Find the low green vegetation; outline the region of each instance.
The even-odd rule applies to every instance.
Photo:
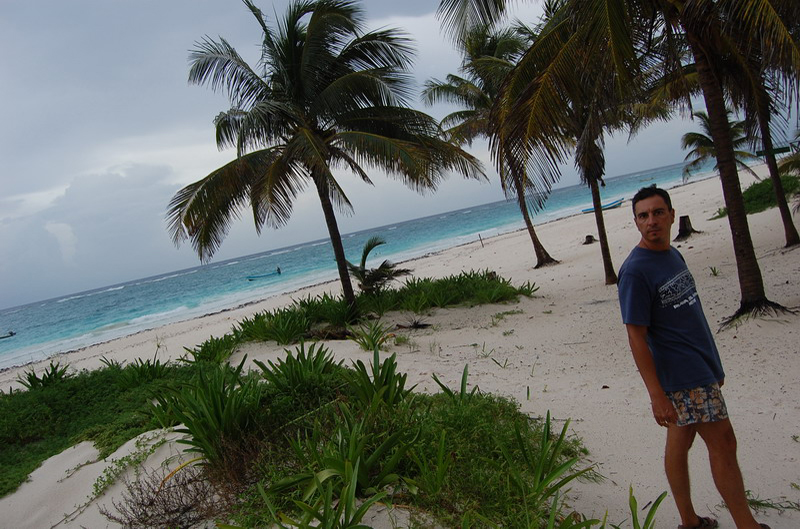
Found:
[[[376,324],[371,321],[393,311],[400,311],[416,315],[412,320],[419,323],[423,315],[436,308],[516,301],[521,296],[532,296],[539,288],[528,282],[517,287],[491,270],[465,272],[439,279],[419,278],[407,279],[402,286],[396,289],[383,288],[362,292],[356,299],[355,305],[348,305],[344,299],[327,294],[295,300],[289,307],[256,314],[243,320],[236,326],[229,339],[221,338],[223,343],[218,346],[227,351],[239,341],[274,341],[281,345],[289,345],[304,340],[354,338],[365,350],[372,350],[376,344],[380,346],[388,337],[390,330],[383,324]],[[511,311],[501,315],[516,313]],[[212,354],[206,350],[205,356]]]
[[[205,520],[225,521],[224,527],[309,527],[352,527],[362,522],[369,505],[379,502],[406,506],[415,527],[607,527],[606,521],[588,520],[571,510],[564,495],[574,479],[600,479],[582,460],[586,452],[579,440],[569,435],[568,420],[557,426],[551,417],[527,417],[512,400],[486,394],[470,384],[466,365],[459,388],[451,389],[434,375],[443,392],[432,395],[415,392],[397,366],[396,355],[379,351],[391,342],[362,297],[356,314],[329,297],[302,300],[281,311],[238,324],[231,333],[188,349],[177,363],[162,363],[156,357],[124,365],[106,360],[101,370],[70,373],[67,366],[52,364],[41,374],[25,373],[20,380],[30,389],[0,394],[0,494],[10,494],[43,460],[82,440],[93,440],[104,457],[141,432],[165,427],[187,435],[181,442],[190,457],[187,463],[138,474],[126,483],[126,492],[102,511],[111,520],[126,526],[193,526]],[[245,360],[234,366],[226,362],[242,339],[276,339],[273,331],[263,333],[276,313],[285,321],[306,321],[300,343],[277,361],[255,362],[256,369],[244,370]],[[359,326],[353,337],[372,347],[372,361],[342,365],[323,344],[301,341],[322,319],[319,314],[332,315],[332,321]],[[516,288],[490,272],[449,277],[449,303],[472,304],[484,300],[505,300],[535,292],[533,285]],[[403,296],[387,290],[379,294],[400,310],[410,297],[430,303],[444,287],[434,281],[407,281]],[[129,466],[139,464],[153,447],[114,462],[94,487],[100,494]]]
[[[109,455],[128,440],[156,426],[146,413],[151,397],[171,385],[179,384],[192,376],[189,368],[163,364],[149,359],[124,366],[108,361],[103,369],[67,374],[67,367],[52,363],[40,376],[28,370],[21,378],[21,382],[31,389],[0,394],[0,497],[13,492],[44,460],[82,441],[93,441],[103,457]],[[156,363],[164,369],[153,368]]]
[[[186,347],[182,362],[170,364],[158,360],[158,350],[152,359],[139,359],[125,366],[105,359],[103,369],[89,372],[70,373],[68,366],[53,362],[42,372],[25,371],[18,379],[27,390],[0,394],[0,496],[11,493],[46,459],[83,440],[94,441],[104,458],[134,436],[156,427],[157,422],[148,410],[153,398],[187,390],[184,384],[189,380],[203,380],[229,390],[242,373],[224,375],[209,367],[223,364],[244,340],[271,340],[281,344],[291,344],[305,338],[346,338],[348,325],[360,329],[369,329],[371,318],[391,310],[406,310],[410,298],[419,311],[442,305],[443,291],[453,293],[446,297],[448,305],[510,301],[521,295],[532,295],[537,287],[527,283],[519,287],[489,271],[464,273],[437,280],[413,280],[396,290],[385,289],[378,293],[358,296],[356,307],[349,306],[343,299],[327,295],[298,300],[288,307],[273,312],[258,314],[237,324],[232,332],[220,337],[210,337],[207,341],[192,348]],[[363,346],[370,350],[390,338],[385,327],[363,335]],[[359,339],[358,331],[352,337]]]
[[[469,388],[465,369],[460,389],[433,395],[415,393],[407,383],[407,375],[398,370],[395,355],[382,357],[376,348],[369,364],[359,361],[349,368],[335,362],[327,348],[299,346],[278,363],[260,364],[260,376],[221,365],[159,400],[156,413],[163,427],[182,424],[181,430],[189,434],[188,449],[199,457],[205,479],[224,492],[213,516],[225,518],[237,527],[301,526],[315,520],[327,527],[348,527],[341,519],[357,525],[364,513],[356,499],[407,505],[446,526],[462,525],[466,519],[483,526],[489,523],[505,527],[537,527],[552,514],[563,521],[570,512],[559,498],[567,484],[578,477],[590,476],[590,469],[579,467],[584,451],[577,440],[568,436],[568,422],[556,430],[550,417],[533,419],[522,414],[513,401],[481,393],[476,387]],[[147,505],[153,498],[140,497],[134,500]],[[165,525],[180,525],[179,519],[168,519]]]
[[[220,518],[245,528],[346,516],[357,523],[361,501],[386,501],[405,504],[446,526],[460,525],[465,521],[509,527],[533,527],[553,514],[561,521],[571,512],[564,506],[562,489],[575,478],[593,475],[579,464],[584,451],[578,440],[568,436],[567,423],[555,430],[552,419],[525,417],[513,401],[485,394],[468,384],[466,367],[459,390],[448,389],[437,395],[416,394],[398,369],[395,354],[382,358],[376,348],[371,362],[342,366],[323,345],[302,343],[277,362],[257,363],[258,370],[247,372],[242,366],[185,361],[157,372],[164,378],[145,380],[135,390],[128,387],[129,371],[143,371],[137,363],[125,367],[108,362],[102,369],[65,376],[48,385],[2,395],[3,493],[10,493],[41,460],[83,438],[102,442],[106,454],[137,433],[158,427],[169,427],[188,434],[184,442],[195,463],[179,471],[207,483],[205,487],[187,486],[183,494],[175,495],[157,523],[164,526],[183,526],[186,519]],[[125,506],[109,515],[124,524],[137,525],[136,513],[146,513],[148,523],[156,523],[149,508],[160,488],[129,484]],[[100,485],[103,490],[124,466],[116,463]],[[216,491],[219,501],[208,502],[208,490]],[[191,491],[207,496],[202,502]]]
[[[743,193],[746,214],[753,214],[777,206],[774,188],[770,179],[765,179],[751,184]],[[800,179],[797,175],[783,174],[781,180],[786,196],[791,197],[800,193]],[[718,212],[711,219],[717,219],[727,216],[727,208],[719,208]]]

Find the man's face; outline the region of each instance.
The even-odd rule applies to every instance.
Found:
[[[675,218],[675,211],[669,208],[662,197],[657,195],[638,201],[635,207],[635,222],[638,229],[642,236],[642,241],[649,247],[656,249],[665,249],[669,248],[670,240],[670,230]]]

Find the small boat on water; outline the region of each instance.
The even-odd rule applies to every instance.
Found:
[[[624,198],[621,198],[614,201],[601,205],[601,209],[604,210],[613,209],[619,207],[624,202]],[[586,208],[581,210],[582,213],[590,213],[594,212],[594,207],[589,207],[591,208]]]
[[[2,335],[0,335],[0,339],[3,339],[10,338],[16,335],[16,332],[12,331],[8,331],[8,332]]]
[[[248,281],[252,281],[264,278],[280,275],[281,271],[280,267],[278,267],[275,271],[263,274],[253,275],[245,277]]]

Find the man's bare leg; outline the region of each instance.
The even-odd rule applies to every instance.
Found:
[[[761,527],[755,520],[747,502],[742,476],[736,455],[737,444],[734,432],[729,419],[719,421],[697,424],[696,429],[703,439],[708,449],[712,474],[716,487],[725,502],[738,529],[760,529]]]
[[[693,506],[690,489],[690,481],[688,465],[688,454],[696,434],[695,425],[679,426],[670,423],[667,428],[667,438],[665,452],[665,469],[670,488],[681,519],[681,525],[685,527],[695,527],[700,524],[700,520]]]

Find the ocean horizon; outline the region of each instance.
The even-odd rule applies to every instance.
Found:
[[[71,351],[164,325],[234,308],[316,284],[338,279],[330,241],[325,238],[112,285],[0,310],[0,336],[12,330],[16,335],[0,340],[0,370],[35,362],[59,353]],[[477,240],[523,229],[524,224],[515,201],[503,200],[342,234],[346,254],[351,261],[359,261],[364,242],[371,236],[381,237],[386,243],[372,251],[370,264],[387,259],[396,262],[407,261]],[[630,199],[638,188],[655,183],[667,189],[682,184],[684,162],[605,179],[607,184],[601,191],[603,204],[619,199]],[[574,215],[592,204],[588,186],[578,185],[553,189],[543,209],[532,216],[537,225]],[[712,172],[706,170],[693,176],[693,181],[711,176]],[[274,273],[279,266],[282,273]]]

